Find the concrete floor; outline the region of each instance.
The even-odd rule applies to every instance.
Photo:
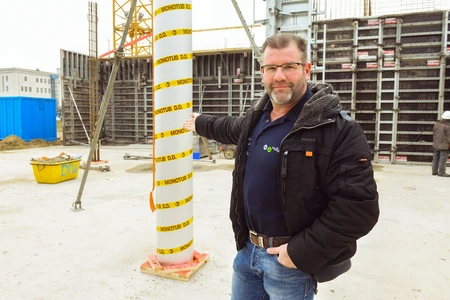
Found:
[[[210,255],[210,261],[187,282],[178,281],[141,273],[139,268],[149,254],[154,254],[156,246],[155,215],[149,210],[148,197],[151,187],[151,165],[149,160],[123,160],[124,153],[148,156],[150,151],[143,144],[124,147],[101,147],[101,159],[109,160],[110,172],[90,170],[82,198],[83,212],[74,212],[70,209],[77,196],[84,170],[80,171],[77,179],[56,184],[36,184],[29,159],[42,156],[53,157],[63,151],[73,155],[83,154],[83,160],[88,158],[89,149],[84,147],[50,147],[0,152],[0,300],[33,299],[208,299],[221,300],[230,298],[231,276],[235,247],[228,214],[232,160],[218,159],[216,165],[207,160],[194,162],[194,249]],[[431,176],[431,168],[426,166],[392,165],[376,165],[375,176],[379,186],[381,213],[379,222],[369,235],[361,239],[351,270],[332,282],[320,284],[316,299],[327,300],[446,299],[450,298],[450,179]]]

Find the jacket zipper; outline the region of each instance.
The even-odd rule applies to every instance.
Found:
[[[281,168],[281,172],[282,190],[282,207],[284,210],[285,206],[286,198],[285,196],[286,188],[286,184],[287,166],[287,160],[288,152],[290,151],[284,151],[282,157]]]

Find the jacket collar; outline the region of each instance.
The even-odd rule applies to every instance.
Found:
[[[307,100],[298,118],[293,127],[293,128],[306,127],[311,127],[319,124],[323,122],[335,119],[342,109],[338,94],[333,89],[331,85],[326,83],[308,83],[309,89],[312,93],[312,97]],[[266,92],[259,101],[254,106],[255,111],[262,111],[270,99],[269,95]]]

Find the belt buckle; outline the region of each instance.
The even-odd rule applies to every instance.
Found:
[[[263,237],[259,235],[259,234],[252,230],[250,230],[250,234],[256,237],[257,237],[258,241],[258,246],[262,248],[266,248],[264,246],[264,242]]]
[[[262,236],[258,236],[258,243],[261,248],[265,248],[264,245],[264,241]]]

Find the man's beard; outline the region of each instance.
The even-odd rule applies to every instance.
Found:
[[[292,89],[289,92],[279,93],[278,94],[274,92],[274,89],[271,90],[269,95],[274,104],[280,106],[288,106],[292,105],[296,103],[300,100],[303,95],[302,94],[302,85],[298,86],[296,90]]]
[[[276,95],[276,93],[272,90],[270,94],[270,97],[275,104],[281,106],[288,105],[295,101],[293,101],[293,92],[291,91],[287,93],[283,93],[282,95]]]

